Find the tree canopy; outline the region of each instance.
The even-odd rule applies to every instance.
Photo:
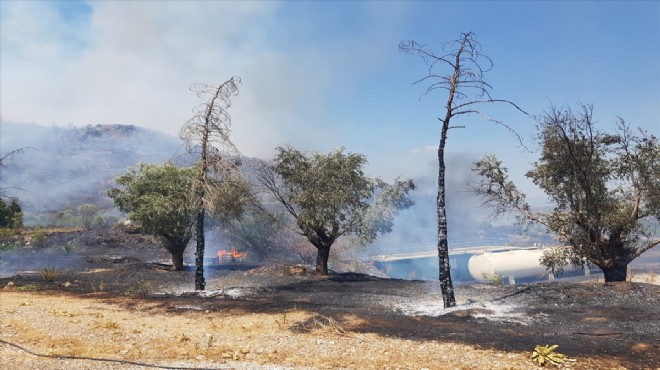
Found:
[[[130,220],[137,223],[144,232],[158,237],[166,249],[171,253],[174,268],[180,271],[183,267],[183,254],[193,234],[193,228],[196,224],[198,207],[196,191],[199,166],[181,167],[168,163],[163,165],[141,164],[137,169],[133,168],[117,178],[116,182],[121,188],[109,189],[108,194],[120,210],[127,213]],[[247,203],[251,201],[250,185],[241,177],[228,176],[224,180],[210,179],[207,185],[206,195],[207,201],[206,206],[215,220],[226,221],[239,217]]]
[[[291,147],[277,147],[277,154],[273,163],[262,168],[259,173],[259,180],[269,195],[283,207],[285,211],[295,222],[294,228],[310,242],[318,251],[316,264],[317,274],[328,275],[328,259],[330,248],[337,239],[346,235],[357,235],[363,243],[372,242],[377,236],[391,231],[394,217],[398,210],[410,207],[414,202],[406,195],[416,187],[412,180],[401,181],[397,179],[392,186],[379,179],[368,177],[362,170],[367,163],[366,156],[353,153],[345,153],[343,149],[337,149],[328,154],[312,153],[305,153]]]
[[[538,160],[526,175],[547,194],[555,207],[549,212],[534,211],[525,200],[525,196],[508,178],[507,170],[495,156],[489,156],[476,163],[474,169],[481,177],[481,181],[474,189],[497,214],[513,212],[521,223],[529,222],[541,224],[558,237],[567,247],[552,249],[541,262],[554,272],[561,272],[562,266],[568,262],[578,266],[587,263],[595,264],[604,272],[606,281],[625,281],[627,265],[642,253],[660,243],[655,234],[660,216],[660,148],[657,138],[641,130],[636,135],[623,120],[619,119],[615,133],[606,133],[598,130],[593,120],[591,106],[582,106],[579,111],[554,107],[540,119],[538,141],[542,149]]]
[[[168,163],[164,165],[142,164],[136,169],[132,169],[117,178],[116,183],[122,188],[113,188],[108,191],[108,195],[112,198],[119,209],[127,213],[130,220],[137,223],[144,232],[158,237],[161,241],[163,246],[172,254],[172,261],[175,269],[180,271],[183,267],[183,253],[192,236],[196,213],[195,194],[195,178],[198,170],[194,167],[181,168]]]

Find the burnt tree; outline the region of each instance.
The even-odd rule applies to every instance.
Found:
[[[230,139],[231,118],[227,110],[231,105],[230,97],[238,95],[240,82],[240,77],[233,77],[219,85],[196,84],[190,87],[200,98],[208,100],[198,106],[193,117],[182,128],[180,136],[184,141],[189,151],[200,156],[196,189],[196,219],[195,290],[205,290],[205,282],[203,266],[205,246],[204,231],[204,225],[210,188],[209,173],[212,172],[213,176],[222,177],[237,172],[237,160],[239,153],[237,149]]]
[[[518,136],[508,125],[487,116],[477,108],[480,104],[499,103],[505,103],[526,114],[523,110],[509,100],[495,99],[490,95],[491,86],[485,81],[485,73],[491,69],[493,64],[490,58],[481,52],[481,46],[472,32],[462,33],[459,39],[448,42],[443,45],[441,53],[437,53],[411,40],[401,42],[399,46],[401,52],[419,56],[428,67],[427,74],[413,83],[428,83],[424,96],[437,90],[445,90],[447,94],[444,116],[437,119],[441,122],[440,133],[440,138],[437,155],[439,165],[438,180],[437,209],[437,220],[438,224],[437,243],[439,262],[439,276],[442,292],[444,307],[451,307],[456,305],[453,286],[450,273],[450,267],[448,249],[448,236],[445,197],[445,168],[444,155],[448,133],[454,118],[475,114],[488,121],[494,122],[503,126],[513,133]]]

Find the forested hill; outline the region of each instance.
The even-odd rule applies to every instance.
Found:
[[[72,209],[84,203],[91,203],[103,208],[111,208],[112,204],[105,194],[116,176],[141,162],[148,163],[161,163],[173,159],[184,153],[180,139],[151,130],[132,125],[106,124],[89,125],[81,127],[59,127],[9,123],[3,122],[0,127],[0,156],[21,147],[27,149],[7,160],[0,176],[3,182],[2,187],[9,187],[8,195],[20,197],[27,222],[41,221],[53,213],[66,209]]]

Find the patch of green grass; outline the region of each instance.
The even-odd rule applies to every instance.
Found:
[[[17,291],[35,291],[37,290],[37,286],[34,284],[28,284],[26,285],[18,286],[14,289]]]

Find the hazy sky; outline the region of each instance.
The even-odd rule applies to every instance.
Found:
[[[410,39],[435,48],[467,31],[473,31],[496,66],[487,76],[494,97],[510,99],[532,114],[540,114],[552,104],[592,103],[597,121],[609,128],[619,116],[660,136],[660,1],[595,2],[413,1],[360,2],[190,1],[0,1],[0,6],[0,116],[3,121],[66,125],[106,123],[136,124],[176,135],[199,101],[187,88],[193,82],[220,83],[237,74],[244,83],[231,108],[234,142],[245,155],[269,157],[276,145],[288,144],[324,152],[338,146],[369,155],[371,173],[387,178],[435,176],[435,151],[439,137],[438,117],[444,114],[442,93],[419,98],[426,86],[411,84],[425,73],[425,65],[416,57],[398,52],[399,42]],[[496,152],[518,180],[536,156],[522,151],[508,131],[474,116],[455,122],[468,127],[450,131],[447,152],[469,167],[469,159]],[[533,133],[534,121],[504,106],[488,112],[518,130],[526,139]]]

